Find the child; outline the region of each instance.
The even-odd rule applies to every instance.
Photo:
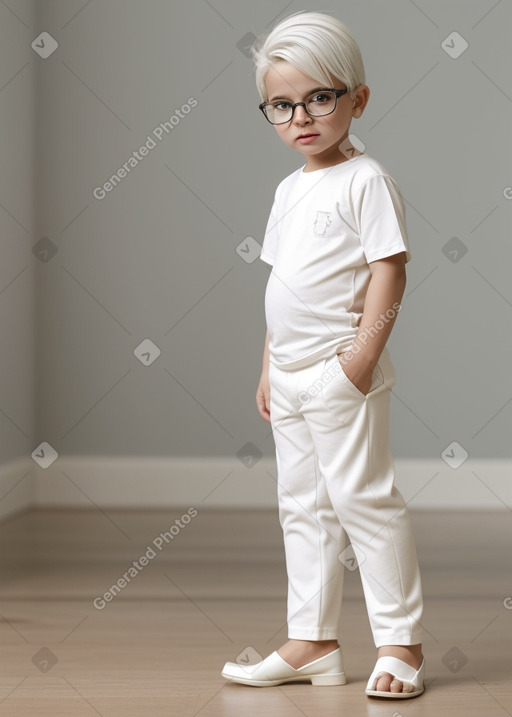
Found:
[[[285,144],[305,155],[305,164],[281,181],[276,190],[260,257],[272,267],[265,294],[267,330],[262,373],[256,396],[260,416],[271,423],[276,450],[279,517],[283,532],[288,580],[288,642],[254,666],[227,662],[221,675],[235,682],[262,687],[303,680],[319,685],[346,684],[338,632],[344,567],[359,567],[370,624],[378,655],[365,690],[368,696],[411,698],[423,693],[425,664],[421,648],[422,588],[413,534],[405,502],[394,484],[394,463],[389,444],[389,402],[395,375],[386,342],[394,325],[405,286],[405,263],[411,259],[403,200],[396,182],[379,162],[355,148],[348,138],[351,119],[361,117],[370,95],[359,48],[346,27],[332,16],[314,12],[291,14],[253,46],[258,90],[263,101],[259,107]],[[352,547],[344,547],[346,534]]]

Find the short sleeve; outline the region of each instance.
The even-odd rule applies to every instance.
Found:
[[[359,190],[354,201],[355,220],[358,228],[361,243],[368,263],[380,259],[405,251],[405,262],[411,261],[411,254],[406,224],[405,205],[399,188],[393,177],[383,174],[377,174],[368,179]]]
[[[278,219],[278,188],[276,190],[273,203],[269,218],[268,220],[260,255],[260,259],[271,265],[274,264],[277,253],[279,240]]]

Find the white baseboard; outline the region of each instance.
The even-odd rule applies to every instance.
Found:
[[[14,514],[28,509],[33,506],[33,460],[28,456],[27,458],[22,458],[0,465],[0,521]]]
[[[243,508],[276,508],[276,459],[261,458],[250,469],[236,458],[156,458],[90,457],[61,455],[46,469],[41,468],[31,457],[0,466],[0,519],[31,507],[51,508],[186,508],[190,507]],[[435,510],[443,509],[458,510],[512,510],[511,463],[506,461],[466,461],[458,469],[452,469],[444,461],[400,460],[396,459],[396,483],[410,509]]]

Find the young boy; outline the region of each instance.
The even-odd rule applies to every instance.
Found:
[[[365,689],[368,696],[410,698],[424,692],[424,661],[421,646],[422,589],[413,534],[405,502],[394,484],[394,463],[389,444],[389,401],[395,375],[386,343],[399,311],[405,285],[405,264],[411,258],[402,196],[395,181],[378,161],[357,150],[348,138],[352,118],[360,118],[370,98],[359,48],[345,26],[333,17],[319,13],[293,13],[253,46],[261,110],[284,143],[304,155],[306,163],[278,184],[260,258],[272,266],[265,296],[267,330],[262,373],[256,396],[259,414],[272,425],[277,460],[279,517],[283,531],[288,579],[288,642],[256,665],[225,664],[222,675],[232,681],[261,687],[306,679],[313,684],[336,685],[346,684],[338,632],[344,568],[358,566],[378,659]],[[345,549],[345,534],[352,546]]]

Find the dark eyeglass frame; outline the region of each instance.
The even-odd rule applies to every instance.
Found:
[[[307,114],[312,117],[318,117],[327,116],[336,110],[338,98],[348,92],[349,92],[348,88],[342,89],[327,88],[324,90],[319,90],[311,94],[314,96],[323,92],[331,92],[335,94],[335,102],[332,110],[322,115],[312,115],[308,110],[305,102],[302,101],[291,104],[292,115],[289,119],[282,122],[273,123],[267,116],[265,110],[266,106],[275,106],[275,104],[279,104],[279,100],[273,103],[269,102],[263,102],[258,105],[258,107],[262,112],[264,116],[270,124],[275,125],[283,124],[289,122],[293,119],[294,111],[297,106],[302,105]]]

